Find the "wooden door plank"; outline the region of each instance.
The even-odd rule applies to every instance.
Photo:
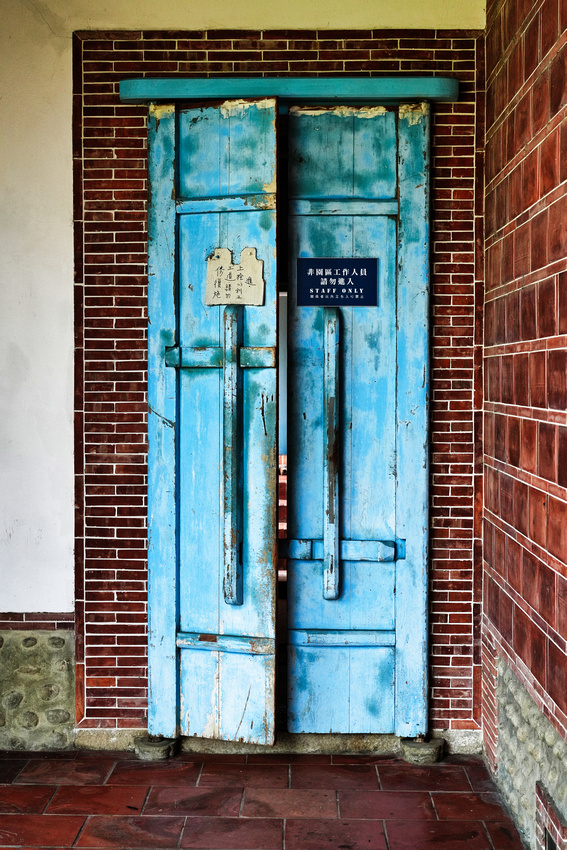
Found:
[[[222,530],[220,505],[222,456],[222,368],[221,369],[181,370],[179,471],[180,529],[179,540],[180,630],[219,633],[220,590],[222,586]],[[179,238],[178,259],[180,270],[179,315],[179,338],[182,349],[201,347],[222,349],[222,308],[204,308],[198,292],[205,276],[205,258],[214,250],[220,234],[220,215],[215,215],[179,216]]]
[[[310,198],[353,197],[353,161],[352,128],[354,119],[352,114],[344,115],[338,111],[316,108],[292,107],[289,111],[289,193],[291,198]],[[315,256],[332,256],[329,254],[320,254]]]
[[[149,239],[148,336],[148,429],[149,451],[148,500],[148,561],[150,606],[148,613],[149,697],[148,726],[150,734],[175,737],[178,729],[177,651],[175,646],[178,600],[176,550],[177,529],[175,464],[176,452],[177,379],[175,370],[166,366],[165,349],[176,344],[175,261],[174,249],[176,238],[175,199],[175,107],[165,106],[150,106],[148,135],[149,153],[149,177],[152,196],[148,220]]]
[[[395,450],[396,356],[396,221],[387,217],[376,219],[363,216],[355,220],[353,237],[356,256],[378,256],[378,307],[352,308],[352,349],[349,353],[348,368],[351,383],[350,438],[347,445],[348,454],[345,458],[345,467],[350,469],[349,516],[348,536],[356,539],[375,538],[387,540],[395,538],[395,469],[396,461]]]
[[[349,727],[350,690],[349,683],[349,649],[334,647],[326,650],[320,647],[290,645],[288,649],[289,683],[288,710],[288,730],[293,733],[307,731],[320,734],[346,731]]]
[[[429,311],[428,223],[429,111],[427,104],[400,106],[398,155],[400,206],[398,280],[398,322],[397,355],[398,359],[397,418],[397,489],[396,518],[397,536],[406,540],[406,559],[398,561],[396,599],[396,734],[411,737],[427,731],[427,555],[428,533],[428,333]]]
[[[353,196],[357,198],[371,198],[375,200],[392,198],[396,196],[397,184],[396,161],[392,154],[392,141],[395,137],[396,129],[396,111],[382,106],[355,109],[353,124],[353,155],[354,159],[353,180]]]
[[[350,675],[350,687],[351,697],[350,702],[349,729],[351,733],[385,733],[394,731],[394,686],[395,652],[393,647],[359,647],[349,649]]]
[[[221,178],[222,170],[219,164],[223,154],[221,148],[220,122],[221,118],[218,108],[210,107],[203,107],[199,109],[191,109],[191,118],[185,121],[185,114],[181,114],[179,124],[179,187],[178,200],[217,197],[221,197]]]
[[[252,654],[220,653],[219,661],[219,690],[220,724],[219,737],[225,740],[253,743],[272,744],[275,739],[275,653],[256,655]]]

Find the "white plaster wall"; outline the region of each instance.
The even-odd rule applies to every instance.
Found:
[[[71,64],[73,31],[82,29],[335,28],[404,28],[483,29],[485,18],[485,0],[360,0],[355,4],[337,0],[276,0],[190,0],[0,0],[0,20],[0,271],[0,611],[61,612],[73,609],[73,517],[72,246]]]
[[[73,245],[72,241],[71,38],[53,35],[40,16],[18,0],[2,0],[0,16],[0,146],[0,271],[0,611],[70,611],[73,606],[73,488],[72,373],[73,353],[72,318]]]

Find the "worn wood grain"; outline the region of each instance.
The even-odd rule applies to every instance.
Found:
[[[165,351],[176,343],[176,281],[174,245],[176,229],[174,168],[176,151],[175,110],[173,106],[150,107],[148,127],[149,159],[149,175],[151,198],[148,221],[149,236],[148,335],[148,431],[149,445],[148,504],[148,558],[149,584],[148,639],[149,689],[148,726],[150,734],[175,737],[178,730],[178,702],[176,632],[178,613],[177,557],[177,481],[174,460],[177,447],[177,384],[175,371],[166,366]]]

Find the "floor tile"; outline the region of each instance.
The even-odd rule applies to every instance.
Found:
[[[91,816],[77,842],[76,847],[101,848],[115,848],[121,850],[128,848],[177,848],[179,839],[184,823],[184,817],[131,817]]]
[[[102,785],[109,775],[114,764],[114,759],[108,758],[93,760],[86,759],[62,760],[54,759],[34,760],[29,762],[21,771],[14,784],[84,785]]]
[[[375,768],[371,765],[356,765],[331,765],[327,766],[293,765],[291,769],[291,788],[316,788],[332,790],[351,789],[379,789],[378,782]]]
[[[199,763],[204,762],[233,764],[238,763],[245,764],[247,760],[247,756],[243,754],[202,753],[201,753],[182,752],[175,758],[178,760],[193,761]]]
[[[441,821],[425,820],[421,821],[397,820],[385,821],[385,828],[389,844],[389,850],[429,850],[433,848],[441,850],[491,850],[491,846],[482,822],[458,821]]]
[[[7,784],[13,782],[27,764],[27,759],[9,759],[0,759],[0,783],[5,783]]]
[[[109,750],[96,750],[82,750],[77,753],[78,756],[83,759],[103,759],[109,756]],[[126,750],[121,751],[119,750],[112,750],[112,757],[115,761],[126,760],[132,760],[133,756],[132,751]]]
[[[286,821],[285,832],[285,844],[286,850],[318,850],[344,848],[351,850],[387,850],[387,846],[384,836],[382,825],[379,821],[359,820],[344,820],[339,821],[307,819],[301,820],[295,819]]]
[[[245,791],[242,817],[289,818],[337,818],[337,811],[336,792],[330,790],[308,789],[262,789],[250,788]]]
[[[463,820],[503,821],[503,813],[502,802],[498,793],[483,793],[477,794],[436,792],[432,794],[433,805],[440,820],[454,819]]]
[[[51,801],[47,809],[48,813],[71,814],[128,815],[133,816],[140,813],[149,790],[149,786],[118,786],[106,785],[104,786],[82,786],[75,788],[67,786],[60,787]]]
[[[382,790],[429,791],[445,790],[450,791],[472,791],[463,767],[450,765],[442,767],[438,766],[420,767],[409,765],[386,765],[378,767],[378,774]]]
[[[331,756],[323,754],[305,754],[299,753],[297,754],[288,754],[268,755],[252,754],[247,757],[247,764],[331,764]]]
[[[502,822],[504,823],[486,822],[486,828],[489,834],[493,844],[494,850],[524,850],[524,846],[521,841],[517,831],[509,822]]]
[[[427,792],[381,791],[351,791],[339,791],[339,809],[341,818],[397,819],[408,818],[413,820],[436,819],[430,796]]]
[[[40,814],[45,808],[55,791],[54,786],[21,786],[5,785],[0,787],[0,813]]]
[[[271,766],[263,765],[231,765],[211,764],[205,763],[199,782],[199,787],[210,786],[216,786],[284,788],[288,788],[288,764]]]
[[[31,760],[53,759],[64,760],[70,760],[86,758],[90,757],[93,752],[97,758],[109,758],[109,751],[69,750],[49,751],[51,750],[40,751],[39,750],[28,752],[27,757]],[[114,750],[111,757],[115,758]]]
[[[368,764],[372,765],[389,764],[404,764],[404,762],[395,756],[375,755],[332,755],[332,765],[353,764]]]
[[[149,761],[130,760],[119,762],[116,766],[108,780],[108,784],[115,785],[141,785],[164,786],[195,785],[201,769],[201,763],[197,762],[173,759],[158,763]],[[226,766],[220,766],[222,771]]]
[[[274,819],[204,818],[188,818],[183,833],[180,846],[184,850],[191,848],[199,848],[199,850],[281,850],[283,839],[283,821]]]
[[[221,817],[235,817],[239,815],[242,798],[242,789],[237,790],[218,788],[204,788],[156,787],[151,790],[147,803],[144,808],[144,814],[152,814]]]
[[[480,761],[464,765],[465,772],[466,772],[472,787],[475,792],[492,792],[498,789],[488,770],[484,764]]]
[[[36,847],[43,846],[70,847],[84,824],[85,818],[80,816],[13,814],[15,815],[0,815],[0,846],[4,847],[25,844]]]

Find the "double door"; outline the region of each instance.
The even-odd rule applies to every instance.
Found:
[[[276,668],[285,669],[287,729],[292,732],[391,733],[413,737],[426,731],[426,569],[427,547],[428,108],[424,104],[389,107],[290,107],[279,111],[275,99],[150,107],[149,308],[149,614],[150,732],[271,744],[276,734]],[[287,561],[287,664],[276,665],[278,407],[286,411],[288,482],[287,540],[279,542]],[[278,296],[287,291],[287,328],[278,327]],[[286,387],[277,380],[282,355],[287,363]]]

